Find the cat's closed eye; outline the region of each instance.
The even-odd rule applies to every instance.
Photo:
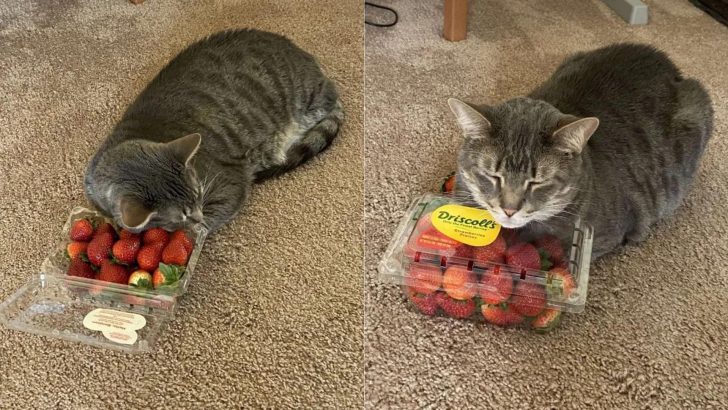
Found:
[[[531,191],[532,189],[544,186],[545,181],[541,180],[527,180],[526,183],[526,190]]]
[[[482,171],[480,174],[487,179],[497,188],[498,188],[502,185],[503,181],[503,177],[500,175],[493,173],[485,171]]]

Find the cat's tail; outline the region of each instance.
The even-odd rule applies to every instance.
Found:
[[[325,117],[310,129],[302,138],[298,143],[308,146],[311,152],[311,156],[315,155],[324,150],[329,146],[336,136],[344,120],[344,113],[343,106],[340,99],[337,99],[333,107],[326,117]]]
[[[335,103],[326,116],[319,121],[307,131],[286,152],[284,161],[273,166],[266,167],[255,174],[255,181],[258,182],[277,176],[290,170],[304,163],[326,149],[332,142],[338,133],[344,119],[344,112],[342,102],[337,98]]]

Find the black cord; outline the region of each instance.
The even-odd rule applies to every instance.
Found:
[[[365,2],[365,6],[368,6],[389,11],[394,15],[394,21],[390,23],[385,24],[372,22],[365,19],[365,24],[378,27],[391,27],[397,24],[398,20],[398,13],[392,8],[375,4],[369,2]]]

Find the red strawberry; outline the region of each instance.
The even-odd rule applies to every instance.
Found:
[[[140,240],[133,238],[120,239],[113,245],[112,249],[112,253],[115,259],[120,262],[126,264],[132,264],[135,260],[141,244]]]
[[[575,288],[576,284],[574,279],[567,269],[557,267],[552,269],[548,273],[551,280],[548,286],[549,294],[553,297],[566,299],[571,295]]]
[[[546,294],[544,288],[538,284],[527,282],[519,282],[514,289],[510,304],[515,311],[525,316],[533,317],[536,316],[542,312],[546,305]]]
[[[461,246],[461,243],[443,234],[433,226],[425,230],[418,236],[414,246],[417,249],[421,251],[448,257],[453,255],[456,253],[456,249]]]
[[[453,318],[463,319],[471,316],[475,310],[475,303],[473,299],[461,300],[454,299],[443,293],[439,292],[435,294],[435,298],[439,307],[449,316]]]
[[[407,293],[408,298],[417,308],[420,312],[426,315],[431,316],[435,315],[437,311],[437,303],[435,294],[430,294],[426,295],[424,294],[418,293],[412,290],[408,290]]]
[[[561,262],[564,258],[564,251],[563,246],[561,242],[556,236],[552,235],[545,235],[538,239],[533,244],[538,248],[542,249],[548,253],[549,259],[553,264],[557,264]]]
[[[495,305],[483,304],[481,307],[481,312],[486,321],[501,326],[515,325],[523,323],[524,319],[521,315],[514,311],[511,307],[506,304],[499,304]]]
[[[152,276],[153,285],[155,289],[167,285],[172,285],[176,283],[181,277],[184,272],[184,268],[180,268],[179,266],[169,265],[162,263],[160,263],[158,268],[154,272]]]
[[[74,276],[87,278],[92,279],[94,278],[96,274],[91,265],[85,262],[80,258],[72,258],[69,265],[67,272],[68,276]]]
[[[525,319],[522,315],[515,311],[509,306],[507,306],[507,312],[508,324],[511,325],[517,325],[523,323]]]
[[[556,309],[552,309],[548,308],[550,309],[546,309],[531,322],[531,327],[537,332],[541,333],[545,333],[551,330],[557,326],[560,320],[561,316],[561,312]]]
[[[169,239],[169,233],[161,228],[152,228],[143,233],[143,241],[145,245],[155,243],[162,243],[166,245]]]
[[[420,233],[425,230],[430,229],[432,226],[432,212],[428,213],[420,216],[415,227],[415,231],[417,231]]]
[[[120,239],[136,239],[140,241],[141,241],[141,235],[139,234],[133,233],[125,229],[122,229],[119,235]]]
[[[442,281],[442,272],[440,266],[422,265],[414,265],[414,264],[409,267],[405,280],[405,284],[414,292],[419,294],[428,295],[433,293],[440,288]]]
[[[127,284],[129,276],[129,274],[124,266],[116,264],[110,260],[104,260],[101,266],[101,271],[100,269],[98,280],[122,284]]]
[[[85,253],[88,246],[88,242],[84,242],[72,241],[67,246],[67,254],[70,259],[73,259]]]
[[[456,173],[452,173],[445,179],[440,190],[444,193],[448,194],[454,192],[456,183]]]
[[[431,219],[433,214],[429,213],[420,217],[407,245],[406,252],[413,255],[415,251],[419,251],[448,257],[455,254],[457,248],[461,246],[461,243],[439,232],[432,224]]]
[[[90,221],[86,219],[81,219],[74,222],[71,227],[69,234],[70,239],[74,241],[89,241],[93,234],[94,229]]]
[[[494,271],[492,270],[482,276],[480,283],[481,284],[479,294],[484,303],[489,304],[499,304],[506,301],[511,295],[513,288],[513,279],[509,273],[499,269]]]
[[[97,236],[104,233],[110,233],[115,240],[117,236],[117,234],[113,226],[109,223],[102,223],[96,230],[93,236]]]
[[[473,256],[473,250],[474,248],[470,246],[465,244],[460,244],[456,249],[454,255],[453,253],[453,257],[456,257],[466,259],[471,259]]]
[[[87,255],[90,262],[97,266],[101,266],[101,262],[109,258],[114,241],[113,236],[109,233],[99,233],[97,232],[89,244],[86,250]]]
[[[477,291],[477,280],[475,274],[467,269],[466,267],[458,266],[451,266],[444,272],[442,283],[443,288],[451,298],[461,300],[465,300],[473,298]]]
[[[154,271],[158,266],[162,258],[162,252],[164,248],[164,243],[161,242],[145,245],[141,248],[137,254],[136,259],[140,269],[148,271]]]
[[[171,234],[170,238],[170,242],[176,241],[180,241],[184,246],[188,254],[191,254],[193,249],[193,245],[192,241],[184,231],[185,230],[178,230]]]
[[[488,245],[480,247],[475,247],[473,251],[473,259],[478,262],[486,263],[491,262],[496,262],[502,259],[505,253],[506,249],[506,241],[502,236],[498,236],[495,241]]]
[[[506,263],[513,266],[527,269],[538,270],[541,268],[541,261],[540,256],[536,248],[530,244],[521,242],[508,248],[505,253]]]
[[[163,249],[162,257],[162,261],[166,264],[175,265],[185,265],[187,262],[188,254],[182,242],[176,241],[170,241],[168,245]]]

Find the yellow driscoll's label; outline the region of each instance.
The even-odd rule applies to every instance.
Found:
[[[500,231],[501,227],[493,218],[491,214],[485,210],[450,204],[441,206],[432,212],[432,224],[441,233],[450,238],[471,246],[485,246],[495,241]]]

